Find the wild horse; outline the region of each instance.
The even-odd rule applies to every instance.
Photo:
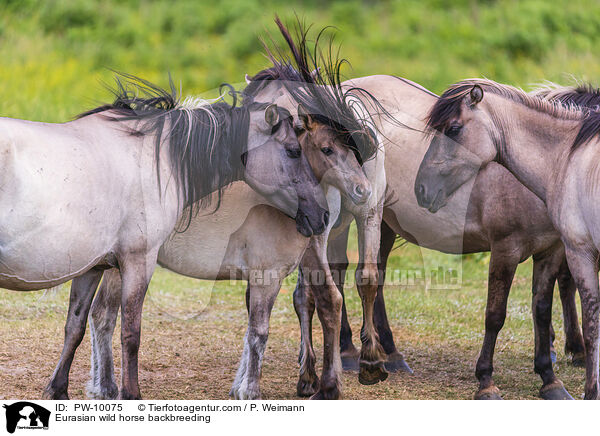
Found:
[[[342,196],[342,212],[330,234],[330,241],[346,228],[354,218],[357,222],[359,250],[359,264],[356,272],[357,282],[364,313],[361,341],[359,381],[364,384],[372,384],[388,378],[384,366],[385,355],[379,343],[373,320],[373,305],[377,289],[378,271],[377,267],[382,209],[386,189],[384,160],[386,152],[381,145],[380,133],[364,103],[381,110],[377,114],[389,120],[394,120],[369,92],[359,87],[343,88],[340,79],[340,70],[345,61],[320,53],[322,31],[309,49],[307,29],[298,23],[295,39],[277,18],[277,24],[289,48],[289,60],[304,77],[304,84],[300,86],[282,77],[265,87],[264,92],[272,98],[289,94],[293,100],[301,102],[319,120],[333,119],[338,124],[350,127],[346,141],[360,144],[360,130],[352,126],[352,117],[336,108],[349,106],[362,124],[366,125],[376,139],[377,147],[371,159],[364,162],[363,169],[371,184],[372,192],[368,201],[358,204],[347,195]],[[299,278],[294,295],[294,306],[301,321],[302,337],[299,361],[301,365],[297,391],[300,396],[308,396],[314,393],[319,382],[314,369],[315,357],[310,339],[311,335],[311,321],[315,308],[313,292],[319,284],[318,273],[325,269],[329,278],[339,287],[343,277],[335,268],[339,262],[325,238],[319,238],[320,243],[312,245],[303,258],[299,268]],[[277,56],[270,55],[274,63],[285,64],[285,60],[279,51]],[[329,112],[321,113],[319,105],[326,108]],[[329,45],[328,53],[336,52]],[[315,263],[322,265],[315,272]]]
[[[597,134],[600,129],[600,114],[594,110],[529,96],[518,89],[486,80],[472,79],[457,83],[444,92],[429,113],[428,126],[437,131],[421,164],[415,188],[421,205],[430,208],[435,204],[442,206],[447,200],[479,166],[496,161],[505,167],[547,205],[551,222],[560,233],[569,267],[579,291],[581,300],[586,369],[585,399],[599,399],[598,374],[599,355],[598,340],[600,301],[598,285],[598,254],[599,242],[598,211],[594,201],[598,186]],[[547,287],[534,296],[534,309],[536,313],[536,352],[535,369],[542,377],[545,389],[555,389],[560,383],[553,372],[548,350],[552,287]]]
[[[122,280],[122,315],[123,373],[122,398],[138,398],[137,354],[139,346],[142,302],[162,244],[172,232],[185,208],[235,180],[244,179],[297,219],[297,228],[308,235],[325,231],[328,211],[320,206],[326,200],[306,159],[287,156],[284,150],[299,147],[287,112],[273,105],[255,103],[235,108],[225,103],[203,104],[194,109],[179,104],[174,96],[148,84],[138,82],[139,88],[148,93],[147,98],[135,97],[127,86],[132,76],[119,80],[116,103],[87,112],[74,121],[62,124],[50,124],[11,119],[0,119],[3,176],[2,180],[0,240],[0,287],[23,291],[48,288],[75,278],[71,300],[84,302],[70,307],[70,316],[85,320],[87,312],[81,310],[94,294],[88,290],[97,287],[105,268],[119,268]],[[49,386],[50,397],[67,395]],[[275,131],[272,120],[283,119]]]
[[[248,281],[248,296],[249,321],[242,358],[231,392],[234,398],[260,398],[259,379],[267,337],[270,312],[282,281],[297,265],[306,249],[316,244],[315,239],[326,238],[329,228],[320,236],[313,236],[310,240],[290,232],[291,220],[265,204],[265,200],[256,194],[252,195],[244,184],[238,184],[223,192],[221,207],[210,215],[197,215],[192,218],[186,231],[173,234],[159,251],[158,262],[171,270],[200,279],[243,279]],[[339,191],[360,205],[369,199],[371,188],[358,162],[369,159],[375,148],[371,132],[364,129],[344,100],[333,100],[328,95],[324,100],[336,105],[332,108],[314,103],[309,107],[314,113],[343,115],[346,119],[343,124],[322,116],[318,119],[301,109],[303,124],[295,126],[300,136],[301,150],[296,150],[295,154],[306,156],[319,180]],[[118,275],[111,272],[105,278],[93,305],[90,320],[93,346],[92,379],[88,385],[88,393],[95,398],[113,398],[116,392],[113,371],[111,340],[118,310]],[[323,377],[314,398],[338,398],[340,394],[339,339],[339,315],[341,308],[341,298],[335,286],[330,283],[320,287],[317,293],[325,340]],[[302,85],[303,77],[289,65],[275,63],[273,68],[258,74],[244,92],[244,101],[266,100],[265,88],[275,84],[275,78]],[[336,220],[340,200],[336,190],[328,189],[333,224]],[[261,272],[260,277],[269,277],[269,281],[256,282],[251,279],[251,272]],[[276,102],[291,105],[288,94]],[[354,136],[354,143],[346,144],[350,130]],[[316,88],[310,92],[327,92]],[[74,350],[68,349],[70,359]],[[315,262],[315,269],[322,265]]]
[[[575,362],[584,358],[584,347],[574,302],[575,286],[564,258],[564,251],[558,235],[551,224],[545,205],[504,168],[495,163],[485,166],[464,186],[458,189],[444,207],[433,214],[418,206],[414,188],[417,170],[429,143],[427,138],[423,133],[426,129],[424,119],[439,97],[419,85],[402,78],[381,75],[352,79],[343,84],[348,88],[356,86],[367,91],[395,118],[395,122],[373,115],[384,144],[387,188],[381,232],[380,273],[374,312],[374,319],[380,341],[388,357],[386,367],[390,370],[409,370],[396,347],[386,314],[383,287],[386,263],[397,236],[424,247],[448,253],[468,253],[491,251],[490,268],[484,342],[476,371],[480,386],[475,399],[500,399],[500,393],[491,379],[493,354],[497,336],[504,323],[508,296],[514,273],[518,264],[532,255],[534,260],[533,293],[539,296],[557,280],[563,297],[567,341],[564,349],[572,354]],[[345,368],[354,368],[358,353],[352,342],[352,333],[344,309],[340,341],[342,360]],[[329,259],[339,259],[331,267],[338,277],[344,277],[348,262],[346,255],[347,231],[330,244],[328,250]],[[543,398],[566,397],[561,386],[553,390],[547,386],[540,392]],[[369,107],[369,110],[376,114],[381,109]],[[303,368],[301,372],[310,372],[311,368]]]

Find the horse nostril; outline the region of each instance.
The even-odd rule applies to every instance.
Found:
[[[423,184],[420,184],[418,190],[418,194],[420,198],[422,198],[424,197],[425,189]]]
[[[323,220],[326,227],[329,223],[329,212],[327,211],[325,211],[323,215]]]

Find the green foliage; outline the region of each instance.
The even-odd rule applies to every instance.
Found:
[[[129,72],[165,84],[169,71],[187,94],[216,88],[221,82],[241,83],[246,72],[251,74],[268,65],[258,38],[280,40],[272,20],[276,12],[291,25],[296,15],[307,24],[314,23],[313,33],[327,25],[335,26],[335,41],[342,44],[341,54],[351,62],[352,68],[344,71],[347,77],[380,73],[408,77],[439,93],[449,84],[466,77],[481,76],[521,86],[546,80],[565,82],[567,74],[593,81],[600,71],[600,64],[592,54],[600,42],[600,2],[557,0],[504,1],[382,0],[371,2],[358,0],[342,1],[223,0],[218,5],[207,2],[156,0],[142,2],[111,0],[100,2],[91,0],[3,1],[0,5],[0,55],[3,61],[0,77],[3,95],[0,104],[1,115],[51,121],[64,121],[86,108],[109,97],[99,82],[110,82],[112,74],[108,68]]]

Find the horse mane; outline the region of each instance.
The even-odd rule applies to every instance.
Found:
[[[365,108],[355,111],[352,106],[361,104],[355,94],[360,93],[370,96],[368,92],[359,88],[343,90],[340,77],[341,67],[348,62],[334,55],[331,40],[328,49],[328,56],[323,55],[318,43],[325,29],[319,33],[312,50],[308,48],[307,36],[309,29],[298,21],[295,39],[277,16],[275,21],[289,49],[290,54],[286,54],[278,48],[271,50],[263,44],[269,58],[274,65],[250,78],[251,82],[244,91],[244,95],[254,95],[269,84],[269,81],[280,80],[295,101],[302,105],[315,121],[331,128],[341,137],[343,143],[352,149],[360,165],[374,156],[377,150],[377,140],[374,129],[375,125]],[[371,97],[376,107],[381,107],[375,98]]]
[[[478,85],[486,92],[494,94],[506,99],[523,105],[530,109],[549,115],[558,119],[580,121],[580,129],[571,147],[572,151],[589,140],[600,132],[600,112],[591,109],[585,105],[578,104],[577,101],[582,102],[586,100],[591,101],[592,96],[573,95],[568,98],[564,96],[564,90],[558,91],[547,87],[530,94],[518,88],[485,79],[466,79],[451,86],[442,94],[431,109],[426,119],[428,128],[443,132],[451,120],[460,115],[462,100],[470,91],[474,85]],[[586,92],[583,88],[575,93],[580,94],[590,91],[596,94],[596,98],[600,99],[598,91],[590,88]]]
[[[582,82],[574,86],[563,86],[549,82],[544,85],[532,91],[530,94],[540,98],[552,101],[559,101],[565,105],[573,105],[594,110],[600,110],[600,89],[589,83]]]
[[[536,90],[532,94],[544,99],[552,101],[557,101],[566,106],[575,106],[585,113],[585,116],[577,136],[573,143],[572,150],[585,143],[597,135],[600,131],[600,89],[589,83],[580,83],[575,86],[561,86],[551,83]]]
[[[155,157],[158,181],[160,187],[160,154],[164,143],[168,143],[168,153],[172,172],[177,183],[184,208],[190,207],[192,212],[205,208],[211,205],[215,192],[219,199],[214,211],[219,208],[223,189],[242,176],[243,169],[242,158],[247,149],[248,132],[250,119],[248,105],[238,106],[235,97],[233,105],[226,104],[221,98],[214,102],[189,97],[181,102],[178,96],[173,81],[169,78],[170,90],[165,90],[154,84],[129,74],[118,73],[115,77],[116,87],[111,90],[115,96],[113,103],[103,105],[81,114],[76,118],[81,118],[100,113],[108,120],[117,122],[134,121],[136,126],[128,128],[129,134],[136,136],[155,136]],[[193,213],[189,213],[186,229],[189,226]]]

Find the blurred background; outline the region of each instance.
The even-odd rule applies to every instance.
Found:
[[[599,83],[600,67],[597,50],[600,45],[600,2],[580,0],[483,1],[403,0],[347,1],[305,0],[135,1],[131,0],[0,0],[0,116],[59,123],[112,98],[101,82],[112,83],[112,69],[135,74],[166,87],[169,72],[184,95],[204,93],[224,82],[238,83],[268,65],[258,38],[270,32],[279,41],[273,19],[276,12],[288,25],[295,22],[295,13],[315,30],[334,25],[342,56],[352,63],[343,73],[346,78],[375,74],[391,74],[406,77],[439,94],[450,84],[467,77],[482,77],[523,87],[549,80],[568,85],[574,78]],[[141,355],[141,385],[145,398],[226,398],[241,351],[246,322],[243,284],[200,282],[157,269],[145,305]],[[358,385],[354,374],[344,376],[345,398],[471,398],[476,388],[474,369],[483,334],[488,254],[464,255],[462,289],[432,292],[420,286],[386,287],[388,313],[398,346],[415,372],[415,377],[396,375],[372,388]],[[59,356],[68,301],[68,285],[56,292],[0,293],[0,398],[38,398]],[[530,305],[531,262],[525,262],[517,272],[509,303],[507,323],[499,336],[495,364],[495,380],[506,398],[536,398],[541,381],[533,372],[533,338]],[[294,398],[299,331],[291,300],[295,282],[293,276],[283,287],[274,310],[263,376],[264,398]],[[555,303],[554,318],[559,356],[557,373],[574,397],[582,394],[583,372],[569,366],[562,350],[563,336],[560,306]],[[71,396],[82,399],[89,365],[88,336],[78,353],[72,370]],[[412,272],[421,268],[422,250],[408,244],[393,251],[388,267]],[[361,320],[360,300],[353,289],[347,289],[347,304],[357,346]],[[321,355],[319,323],[315,321],[316,353]],[[355,240],[349,246],[350,261],[358,259]],[[115,334],[117,373],[120,340]]]
[[[330,25],[337,28],[337,41],[342,44],[341,54],[351,61],[353,69],[344,72],[347,77],[375,74],[393,74],[409,78],[438,93],[448,85],[463,78],[484,76],[497,81],[522,86],[546,80],[567,82],[567,74],[593,81],[600,74],[600,65],[593,50],[600,44],[600,2],[583,0],[484,1],[466,0],[377,0],[373,1],[285,0],[156,1],[104,0],[2,0],[0,8],[0,91],[0,115],[48,121],[64,121],[108,96],[98,80],[110,80],[110,68],[131,73],[165,85],[168,71],[187,94],[215,89],[222,82],[242,83],[245,72],[251,74],[267,66],[258,37],[270,32],[277,36],[273,18],[276,12],[286,22],[293,23],[295,13],[308,24],[314,23],[314,30]]]

